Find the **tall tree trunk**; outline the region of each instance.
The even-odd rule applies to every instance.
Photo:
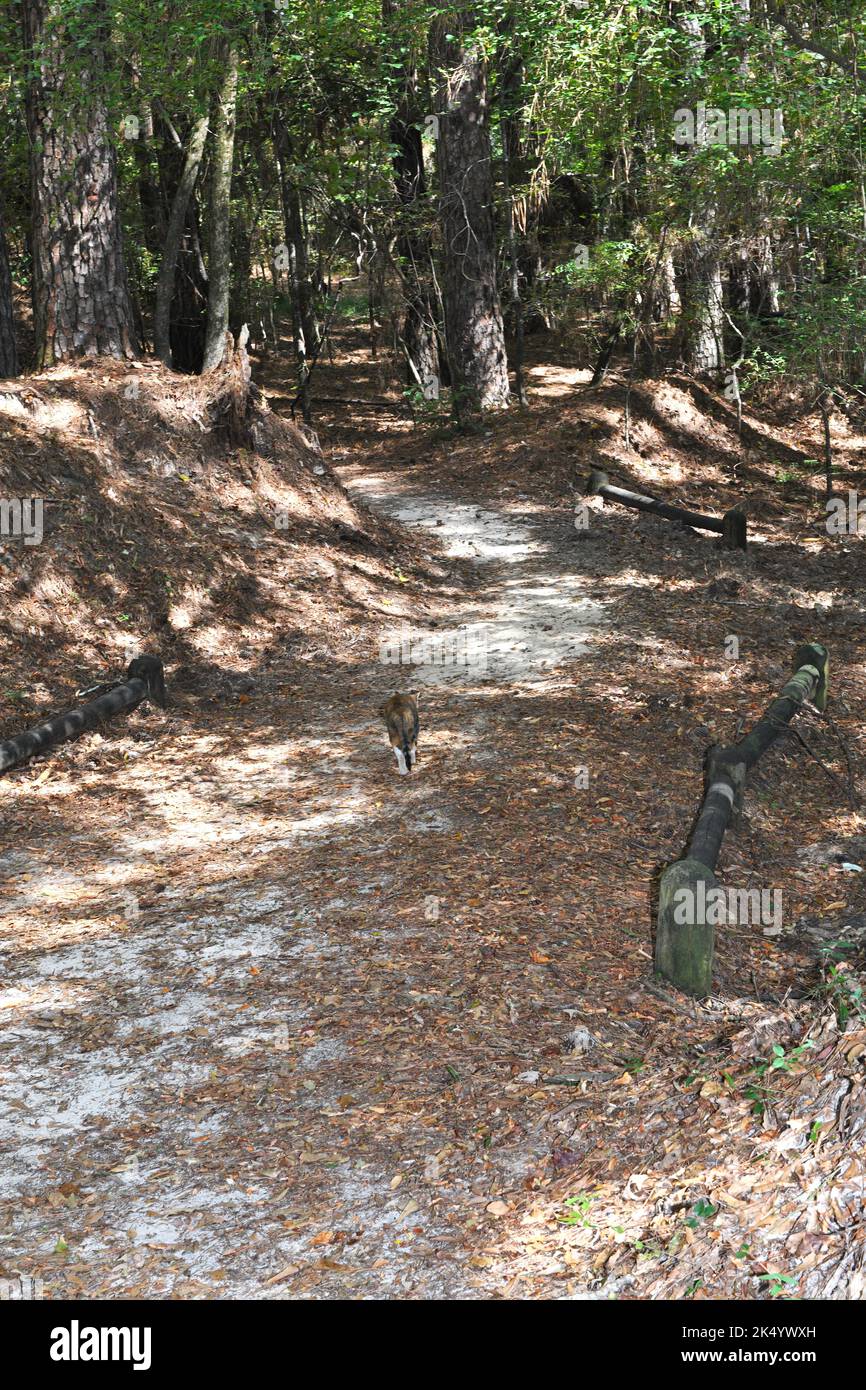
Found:
[[[516,161],[519,130],[517,114],[523,78],[523,64],[520,55],[513,50],[513,11],[502,25],[505,36],[505,45],[501,58],[500,89],[500,121],[503,181],[506,209],[506,234],[508,250],[510,301],[514,332],[514,363],[516,391],[520,405],[527,405],[523,368],[524,362],[524,332],[523,309],[520,291],[520,267],[515,222],[515,211],[512,187],[513,167]]]
[[[251,295],[251,285],[253,258],[251,227],[255,225],[255,210],[251,201],[245,201],[244,205],[237,209],[232,219],[231,232],[232,260],[232,278],[230,298],[229,329],[236,337],[244,324],[249,324],[253,311]]]
[[[153,111],[149,102],[143,100],[141,104],[140,133],[132,142],[138,173],[138,191],[142,225],[142,237],[147,250],[153,255],[159,255],[164,243],[167,229],[165,200],[156,175],[157,167],[153,156],[155,127]]]
[[[717,372],[724,366],[724,335],[725,319],[723,303],[722,274],[714,204],[706,200],[693,216],[690,236],[684,248],[678,287],[682,303],[682,345],[688,368],[699,374]]]
[[[665,323],[682,308],[677,288],[673,253],[668,248],[664,248],[660,257],[654,289],[654,294],[651,315],[654,322]]]
[[[233,165],[238,77],[238,49],[232,41],[224,40],[222,45],[223,77],[217,94],[214,127],[213,170],[209,213],[208,268],[209,295],[204,357],[202,372],[206,373],[218,367],[224,360],[229,319],[231,272],[231,223],[230,208]]]
[[[444,73],[439,105],[439,133],[437,144],[443,248],[443,290],[446,336],[455,414],[461,423],[477,412],[508,407],[509,389],[503,323],[496,276],[496,253],[493,214],[493,183],[486,72],[482,50],[468,33],[471,18],[435,20],[431,36],[434,56]]]
[[[758,314],[778,314],[780,310],[780,283],[772,237],[768,231],[762,231],[758,236],[755,257],[754,271],[751,287],[751,312]]]
[[[770,207],[766,190],[759,185],[754,203],[749,207],[743,220],[740,242],[734,248],[729,281],[731,311],[741,315],[778,314],[780,302],[780,289],[772,236]],[[739,76],[744,87],[748,84],[750,77],[749,35],[746,27],[751,19],[751,0],[736,0],[743,28],[738,44],[740,52]]]
[[[2,218],[2,209],[0,209],[0,378],[15,377],[18,373],[18,364],[13,309],[13,292],[7,245]]]
[[[33,300],[37,367],[48,366],[65,358],[103,354],[121,359],[136,356],[137,341],[123,255],[117,193],[116,154],[110,135],[103,91],[106,70],[107,0],[80,0],[74,14],[55,0],[22,0],[24,45],[30,76],[25,99],[30,152],[32,211]]]
[[[208,279],[201,246],[200,225],[195,189],[187,213],[186,227],[180,250],[170,320],[170,338],[173,369],[189,373],[200,373],[203,366],[208,302]]]
[[[414,62],[407,56],[404,66],[396,72],[392,114],[388,131],[394,150],[393,164],[395,188],[399,205],[399,232],[395,248],[396,263],[402,279],[405,308],[401,337],[406,356],[408,380],[424,388],[435,382],[437,391],[441,375],[434,294],[431,282],[431,239],[428,230],[421,225],[427,202],[427,186],[422,138],[418,127],[425,113],[419,89],[418,70]],[[395,49],[401,43],[400,25],[405,19],[397,0],[382,0],[382,13]]]
[[[417,229],[418,206],[427,194],[421,134],[410,121],[410,111],[405,107],[390,123],[390,136],[396,151],[394,159],[395,186],[401,206],[401,229],[395,249],[398,265],[402,276],[406,308],[402,331],[410,377],[422,387],[439,377],[438,352],[432,298],[425,271],[429,261],[429,238]]]
[[[180,180],[173,199],[157,283],[154,316],[154,345],[156,355],[168,366],[172,366],[172,351],[170,337],[171,306],[174,297],[176,273],[191,197],[197,180],[209,128],[209,116],[204,114],[196,123],[190,136]]]
[[[724,364],[724,315],[721,262],[717,222],[718,214],[713,189],[702,185],[707,172],[693,168],[688,192],[692,210],[689,219],[689,233],[683,249],[678,287],[682,303],[681,347],[688,367],[698,374],[720,371]],[[687,41],[686,73],[692,96],[696,85],[695,77],[706,50],[702,13],[695,13],[692,7],[694,0],[687,0],[676,22]],[[699,0],[698,10],[703,11],[703,0]]]
[[[278,165],[285,235],[289,261],[288,268],[291,291],[293,338],[297,364],[300,402],[305,419],[310,415],[307,393],[308,361],[316,357],[319,351],[321,330],[316,312],[316,297],[310,270],[307,230],[300,190],[294,172],[292,143],[288,129],[282,117],[277,112],[273,121],[274,146]]]

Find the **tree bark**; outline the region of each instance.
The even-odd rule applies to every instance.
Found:
[[[390,136],[396,151],[394,159],[395,186],[401,207],[400,220],[401,229],[396,246],[396,256],[403,279],[406,308],[402,331],[410,376],[421,388],[438,377],[438,350],[430,289],[421,267],[428,264],[430,251],[428,235],[418,232],[417,219],[420,205],[426,194],[422,139],[419,131],[410,121],[412,113],[406,107],[390,121]]]
[[[716,226],[716,209],[709,200],[705,200],[693,216],[689,239],[684,249],[680,277],[679,290],[682,303],[682,345],[687,366],[698,375],[720,371],[724,364],[724,313],[721,264]]]
[[[110,134],[103,90],[106,68],[107,0],[82,0],[71,19],[55,0],[22,0],[24,46],[30,75],[26,96],[26,119],[30,145],[34,324],[37,368],[71,357],[103,355],[127,359],[136,356],[137,341],[124,261],[117,192],[116,155]]]
[[[681,348],[687,366],[697,374],[716,372],[724,366],[724,314],[721,264],[717,223],[718,213],[712,188],[701,185],[702,171],[695,167],[685,181],[692,210],[689,220],[689,233],[683,249],[678,288],[682,304]],[[686,73],[689,87],[694,91],[696,74],[706,50],[702,13],[679,13],[677,23],[687,42]]]
[[[0,378],[15,377],[18,373],[18,366],[13,307],[13,291],[8,252],[3,223],[2,210],[0,208]]]
[[[286,243],[289,260],[288,270],[291,290],[293,337],[297,363],[300,400],[304,417],[308,418],[307,380],[310,360],[315,359],[319,351],[321,330],[316,311],[316,298],[310,271],[307,232],[301,195],[293,170],[293,155],[291,137],[284,121],[278,113],[273,120],[274,145],[278,166]]]
[[[176,274],[190,200],[197,180],[209,128],[209,115],[204,115],[197,122],[190,137],[180,180],[173,199],[157,283],[154,316],[154,343],[156,355],[168,366],[172,366],[172,352],[170,336],[170,321]]]
[[[214,132],[213,170],[209,213],[208,268],[209,295],[204,357],[202,373],[212,371],[224,361],[229,318],[231,275],[231,223],[230,210],[234,149],[238,76],[238,50],[234,43],[224,39],[222,44],[223,76],[216,100]]]
[[[516,394],[521,405],[527,404],[524,376],[524,331],[523,308],[520,290],[520,269],[515,220],[515,209],[512,185],[512,177],[518,143],[518,119],[517,114],[523,78],[523,64],[519,55],[512,50],[513,24],[510,17],[501,26],[504,33],[504,48],[501,59],[500,84],[500,123],[503,183],[506,208],[506,233],[508,256],[510,303],[514,332],[514,363]]]
[[[509,406],[509,386],[502,314],[498,291],[493,206],[493,186],[486,69],[481,47],[466,33],[472,21],[465,15],[462,20],[436,20],[431,35],[435,59],[444,72],[439,103],[437,153],[440,187],[440,213],[443,241],[443,291],[446,337],[455,415],[461,424],[477,413]]]

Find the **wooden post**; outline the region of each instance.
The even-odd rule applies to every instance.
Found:
[[[83,705],[6,741],[0,743],[0,774],[40,753],[48,751],[62,743],[79,737],[81,733],[96,728],[108,718],[120,712],[133,709],[147,697],[164,708],[166,701],[162,662],[153,656],[143,656],[133,659],[128,668],[126,681]]]
[[[723,546],[728,549],[740,549],[745,550],[747,546],[747,518],[745,513],[737,508],[733,508],[723,515]]]
[[[636,493],[610,484],[607,473],[599,469],[592,469],[584,490],[584,496],[600,495],[604,500],[614,501],[631,508],[661,516],[699,530],[706,530],[722,535],[724,547],[745,549],[747,545],[747,519],[745,513],[738,509],[731,509],[721,518],[713,517],[660,501],[650,496]]]
[[[734,746],[713,748],[708,756],[705,795],[685,858],[668,866],[661,875],[655,953],[656,972],[688,993],[702,998],[711,992],[714,951],[714,925],[706,920],[707,892],[718,885],[714,873],[723,838],[734,811],[740,807],[748,773],[765,751],[774,743],[807,698],[824,710],[827,696],[828,652],[822,644],[814,643],[797,649],[794,673],[750,733]]]

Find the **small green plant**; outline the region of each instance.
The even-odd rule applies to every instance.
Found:
[[[750,1246],[748,1243],[744,1242],[734,1254],[733,1258],[738,1260],[747,1258],[750,1252]]]
[[[639,1258],[650,1259],[654,1259],[661,1258],[665,1253],[664,1248],[656,1241],[645,1242],[639,1239],[634,1242],[633,1247]]]
[[[559,1218],[561,1224],[567,1226],[579,1226],[590,1229],[594,1228],[594,1224],[589,1218],[590,1207],[597,1199],[597,1195],[585,1193],[581,1193],[566,1200],[565,1205],[569,1212],[568,1216],[563,1216]]]
[[[435,422],[448,417],[449,412],[438,396],[427,395],[419,385],[412,385],[404,390],[402,394],[409,406],[414,420],[429,423]]]
[[[822,988],[829,998],[836,1012],[837,1024],[842,1032],[853,1015],[861,1022],[866,1022],[866,1001],[864,997],[863,985],[858,980],[849,978],[842,964],[832,964],[827,971]],[[848,943],[838,943],[839,947],[844,947]]]
[[[790,1072],[808,1050],[815,1047],[814,1040],[806,1039],[788,1054],[781,1044],[774,1045],[771,1058],[757,1065],[754,1069],[757,1075],[762,1077],[768,1072],[780,1070]]]
[[[759,1280],[766,1283],[770,1297],[775,1298],[782,1296],[796,1286],[799,1276],[791,1276],[780,1273],[768,1273],[758,1276]]]
[[[626,1072],[632,1076],[636,1076],[642,1071],[645,1064],[644,1059],[636,1056],[629,1056],[621,1059]]]
[[[769,1080],[773,1073],[778,1071],[789,1072],[801,1061],[806,1052],[815,1047],[813,1039],[806,1039],[789,1052],[780,1044],[774,1044],[771,1057],[766,1060],[756,1063],[752,1069],[753,1074],[760,1079],[748,1083],[743,1089],[744,1098],[752,1101],[752,1113],[761,1119],[771,1099]]]
[[[686,1225],[693,1229],[697,1228],[700,1222],[712,1219],[717,1213],[719,1209],[718,1205],[710,1202],[704,1199],[699,1199],[693,1208],[693,1215],[686,1219]]]
[[[685,1297],[688,1298],[692,1297],[703,1284],[703,1281],[699,1278],[695,1278],[688,1286],[685,1291]]]
[[[752,1114],[759,1118],[763,1118],[769,1099],[766,1087],[751,1083],[745,1087],[743,1093],[746,1099],[752,1101]]]

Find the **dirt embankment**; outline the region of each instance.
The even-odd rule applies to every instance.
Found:
[[[2,383],[0,390],[0,499],[25,504],[20,535],[13,511],[0,540],[0,732],[11,733],[61,704],[79,685],[120,675],[131,655],[148,649],[161,655],[177,686],[224,692],[274,656],[345,655],[383,608],[409,589],[421,606],[425,589],[449,590],[445,570],[411,539],[349,498],[326,460],[293,424],[272,413],[260,396],[253,409],[252,448],[230,447],[220,373],[209,379],[182,377],[150,361],[128,366],[105,360]]]

